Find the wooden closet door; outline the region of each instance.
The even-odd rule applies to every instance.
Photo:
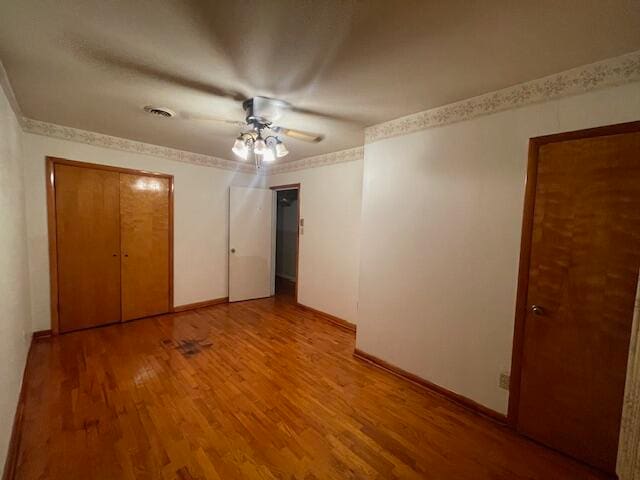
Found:
[[[543,443],[573,456],[609,473],[615,471],[629,347],[640,260],[640,131],[546,143],[539,148],[529,272],[518,412],[518,430]]]
[[[56,230],[58,271],[58,311],[61,333],[120,321],[120,263],[119,174],[115,172],[64,165],[55,165]]]
[[[169,254],[170,244],[169,233],[169,204],[170,186],[169,179],[129,174],[120,174],[120,201],[122,260],[121,280],[122,284],[122,317],[124,321],[168,312],[170,308],[170,300],[169,277],[170,273]]]

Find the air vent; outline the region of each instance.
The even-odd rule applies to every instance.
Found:
[[[145,106],[144,111],[150,114],[157,116],[168,118],[174,117],[176,113],[169,109],[164,107],[150,106]]]

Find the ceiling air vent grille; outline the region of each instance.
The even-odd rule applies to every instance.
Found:
[[[150,106],[145,106],[144,111],[152,115],[161,117],[170,118],[175,116],[175,112],[169,109],[164,107]]]

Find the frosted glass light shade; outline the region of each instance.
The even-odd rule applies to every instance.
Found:
[[[289,153],[287,148],[286,147],[283,142],[278,142],[275,148],[276,155],[278,158],[286,156]]]
[[[265,162],[271,162],[275,161],[275,155],[272,149],[271,148],[267,148],[262,155],[262,160]]]
[[[248,156],[248,149],[245,143],[241,138],[237,138],[232,149],[233,153],[240,157],[244,160],[246,160]]]
[[[261,155],[264,153],[267,148],[265,141],[261,138],[259,138],[255,141],[254,146],[254,153]]]

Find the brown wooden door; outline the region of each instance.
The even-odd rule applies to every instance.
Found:
[[[76,167],[65,165],[55,165],[56,222],[58,277],[58,310],[60,331],[65,332],[120,321],[120,262],[119,173],[102,170]]]
[[[170,241],[169,234],[169,180],[165,178],[126,174],[120,174],[120,197],[122,256],[122,316],[124,321],[168,312],[170,308],[169,291],[169,277],[170,273],[169,256]]]
[[[627,362],[636,288],[640,264],[640,132],[611,134],[546,143],[539,146],[524,330],[517,425],[520,432],[609,473],[615,470]]]

